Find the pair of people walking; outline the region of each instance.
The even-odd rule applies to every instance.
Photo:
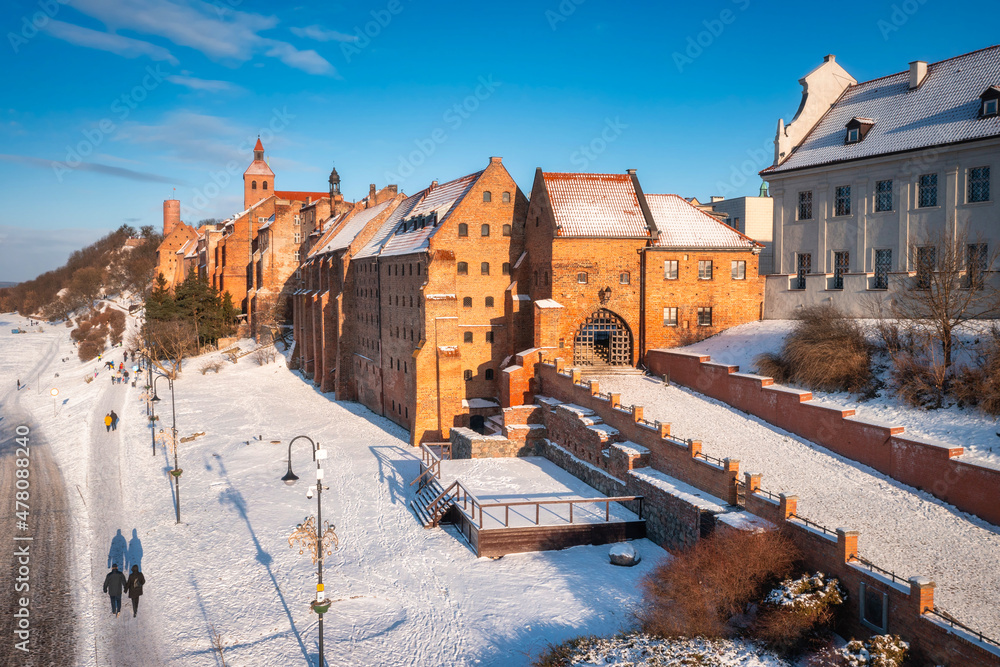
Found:
[[[113,410],[105,416],[104,421],[106,427],[107,433],[113,430],[117,430],[117,428],[119,417]]]
[[[111,602],[111,612],[117,617],[121,611],[121,601],[123,590],[131,599],[133,610],[133,617],[137,616],[139,598],[143,593],[143,587],[145,583],[144,575],[139,570],[139,565],[133,565],[128,579],[118,568],[118,564],[114,563],[111,570],[106,577],[103,588],[104,592],[109,595]]]

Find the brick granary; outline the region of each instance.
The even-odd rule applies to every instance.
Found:
[[[410,431],[412,443],[447,440],[452,426],[468,426],[482,431],[488,418],[500,412],[501,375],[518,351],[544,347],[573,365],[604,370],[641,364],[647,350],[691,343],[733,326],[761,318],[764,285],[757,275],[760,245],[675,195],[644,194],[634,169],[625,174],[536,173],[529,202],[497,156],[482,171],[429,187],[407,198],[390,186],[339,214],[333,212],[303,260],[293,311],[296,360],[322,391],[335,391],[338,399],[358,401]]]

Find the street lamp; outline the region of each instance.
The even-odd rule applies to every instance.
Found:
[[[304,520],[289,537],[290,547],[296,541],[300,543],[300,553],[304,553],[307,548],[312,552],[313,561],[317,563],[317,595],[310,607],[318,614],[319,654],[319,667],[325,666],[323,627],[323,614],[329,610],[330,600],[325,597],[323,579],[323,557],[338,546],[338,540],[334,531],[336,526],[324,525],[322,519],[322,498],[324,470],[321,466],[321,461],[327,458],[327,450],[323,449],[308,436],[300,435],[289,441],[287,473],[280,479],[291,487],[299,479],[292,470],[291,461],[291,448],[293,443],[301,438],[307,440],[313,448],[313,459],[316,463],[316,486],[307,490],[307,498],[311,498],[315,487],[317,502],[317,512],[315,526],[311,517]]]
[[[174,460],[174,469],[169,473],[174,477],[175,489],[175,501],[176,523],[180,523],[179,478],[183,470],[178,467],[178,448],[175,405],[174,382],[172,378],[167,375],[157,373],[153,383],[153,396],[151,401],[156,402],[161,401],[156,392],[156,384],[159,379],[166,378],[168,382],[168,387],[171,393],[172,425],[171,429]]]

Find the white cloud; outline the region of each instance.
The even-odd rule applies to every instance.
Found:
[[[335,41],[342,42],[354,42],[358,41],[358,36],[343,33],[325,28],[319,25],[312,25],[305,27],[291,27],[290,31],[297,36],[323,42]]]
[[[102,32],[56,20],[49,20],[43,29],[52,36],[72,44],[109,52],[128,58],[147,56],[157,61],[166,61],[174,65],[178,65],[178,60],[166,49],[147,42],[115,34]]]
[[[230,82],[219,80],[209,80],[183,75],[169,75],[164,78],[169,81],[175,84],[184,86],[194,90],[212,92],[218,92],[242,90],[242,88]]]
[[[216,60],[242,64],[260,53],[270,57],[276,57],[287,65],[313,74],[336,75],[335,67],[313,50],[299,51],[293,44],[264,37],[260,33],[277,27],[277,17],[244,12],[199,0],[118,0],[112,3],[102,0],[73,0],[72,5],[75,9],[104,23],[112,34],[123,29],[165,38],[178,45],[195,49]]]

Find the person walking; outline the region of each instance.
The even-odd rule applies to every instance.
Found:
[[[145,581],[144,575],[139,570],[139,565],[132,565],[131,572],[125,586],[125,590],[131,600],[133,608],[133,616],[137,616],[137,610],[139,602],[139,598],[142,594]]]
[[[17,381],[17,390],[20,391],[21,385],[19,378]]]
[[[111,418],[111,430],[116,431],[119,419],[119,417],[113,409],[109,414]]]
[[[111,416],[110,413],[106,415],[104,419],[104,423],[106,427],[106,432],[110,432],[111,430],[112,423],[113,421]]]
[[[117,617],[121,609],[121,599],[123,590],[128,583],[123,573],[118,570],[118,564],[113,562],[111,572],[108,573],[104,582],[103,591],[109,595],[111,601],[112,613]]]

